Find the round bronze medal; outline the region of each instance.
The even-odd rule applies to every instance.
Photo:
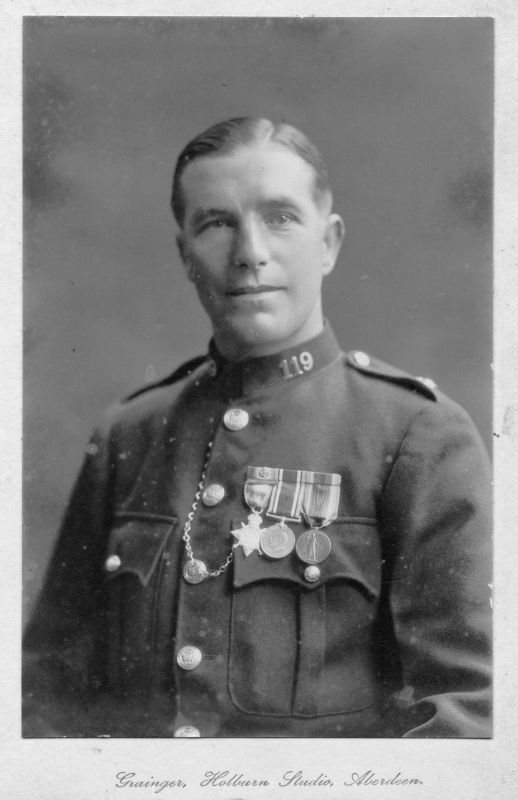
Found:
[[[287,525],[279,523],[271,526],[261,531],[260,544],[261,552],[268,557],[274,559],[278,559],[283,558],[291,553],[295,545],[295,536],[293,532]]]
[[[183,569],[183,575],[186,581],[191,584],[197,584],[203,581],[208,576],[208,572],[204,562],[198,559],[192,559],[187,561]]]
[[[304,563],[311,564],[317,564],[322,562],[328,557],[331,550],[331,542],[327,534],[320,530],[311,529],[302,533],[298,538],[296,544],[296,551],[298,556]]]

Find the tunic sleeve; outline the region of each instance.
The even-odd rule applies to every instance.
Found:
[[[405,435],[384,489],[380,508],[388,571],[388,601],[401,664],[403,688],[395,700],[399,710],[401,735],[408,737],[462,737],[483,738],[491,736],[490,708],[491,632],[491,479],[487,455],[472,422],[461,408],[446,400],[429,406],[417,413]]]
[[[40,597],[24,638],[24,736],[51,736],[68,734],[73,723],[74,730],[82,727],[78,720],[103,684],[102,657],[98,632],[102,626],[103,612],[101,597],[102,565],[104,555],[110,476],[108,451],[105,436],[96,430],[86,450],[86,457],[73,491]],[[86,719],[83,735],[89,735]]]

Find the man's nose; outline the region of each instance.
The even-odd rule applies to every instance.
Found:
[[[261,226],[259,222],[249,221],[236,227],[232,257],[233,264],[238,267],[251,269],[255,270],[266,265],[269,259],[269,253],[265,236],[265,232],[261,230]]]

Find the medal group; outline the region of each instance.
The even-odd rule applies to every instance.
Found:
[[[235,548],[241,546],[246,558],[255,550],[262,556],[274,560],[283,559],[295,551],[300,560],[307,565],[303,575],[308,582],[315,582],[320,576],[319,565],[329,556],[332,546],[331,541],[324,529],[336,519],[339,502],[341,478],[339,474],[249,466],[244,491],[244,499],[250,511],[246,522],[241,522],[241,527],[231,531],[235,541],[224,568],[231,562]],[[210,576],[221,574],[222,568],[213,573],[209,572],[203,562],[193,557],[192,549],[184,569],[184,577],[190,583],[197,583]],[[299,522],[304,521],[309,528],[297,537],[286,521]],[[267,517],[272,518],[276,521],[267,527],[262,527],[265,511]]]

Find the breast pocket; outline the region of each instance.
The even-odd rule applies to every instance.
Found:
[[[372,637],[381,583],[381,555],[379,537],[375,525],[352,520],[333,524],[327,530],[332,546],[330,556],[319,565],[320,578],[311,584],[304,577],[305,566],[294,552],[284,559],[270,561],[255,551],[246,558],[239,547],[235,555],[232,608],[229,689],[235,704],[244,712],[272,715],[290,715],[308,717],[357,711],[372,706],[378,697]],[[291,525],[297,537],[304,530],[303,526]]]
[[[124,692],[147,689],[152,669],[158,597],[166,547],[175,524],[175,519],[122,515],[117,518],[110,534],[104,567],[106,578],[108,672],[112,686]]]

